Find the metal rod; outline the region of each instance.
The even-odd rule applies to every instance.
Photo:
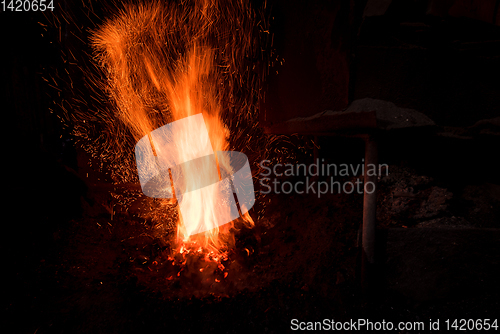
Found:
[[[372,274],[375,263],[375,237],[376,215],[376,185],[378,174],[378,155],[377,144],[372,135],[365,138],[365,158],[364,181],[363,219],[362,238],[362,258],[361,279],[363,290],[368,291],[370,287],[372,279]]]

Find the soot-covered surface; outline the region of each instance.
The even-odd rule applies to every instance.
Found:
[[[483,233],[478,229],[471,238],[469,233],[444,233],[440,230],[412,228],[386,231],[380,242],[385,248],[385,268],[376,293],[371,299],[362,296],[359,284],[359,251],[357,247],[357,233],[361,219],[362,196],[335,194],[319,199],[315,196],[269,196],[268,213],[253,229],[236,231],[236,248],[228,254],[224,270],[216,269],[212,264],[203,275],[198,269],[208,265],[194,255],[186,258],[189,265],[173,265],[165,259],[170,250],[169,244],[152,237],[154,228],[146,219],[123,215],[111,215],[88,195],[82,199],[85,210],[82,215],[55,225],[46,225],[44,233],[22,235],[18,229],[12,239],[19,247],[8,253],[8,269],[11,273],[4,310],[14,331],[22,333],[113,333],[154,332],[264,332],[279,333],[291,330],[291,320],[309,321],[361,319],[396,321],[427,321],[431,319],[492,317],[498,308],[498,290],[492,277],[499,257],[494,255],[496,230]],[[476,284],[473,292],[467,293],[471,284]],[[42,219],[35,214],[29,219]]]

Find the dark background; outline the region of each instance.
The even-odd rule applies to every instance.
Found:
[[[279,223],[257,229],[262,238],[254,253],[262,256],[244,264],[264,275],[253,289],[236,290],[226,299],[161,297],[155,284],[138,283],[121,257],[126,247],[101,231],[89,227],[88,221],[109,219],[109,212],[96,204],[100,199],[82,176],[93,169],[80,162],[86,159],[66,126],[58,120],[70,92],[49,79],[54,75],[60,84],[84,85],[80,73],[72,73],[64,50],[78,50],[77,58],[84,59],[89,50],[85,40],[78,40],[108,11],[96,5],[90,17],[75,9],[80,3],[56,3],[56,14],[0,12],[2,42],[1,61],[1,108],[4,119],[4,210],[3,275],[7,277],[1,307],[15,333],[135,332],[141,330],[166,332],[182,325],[181,332],[198,330],[213,331],[221,327],[223,332],[286,332],[291,317],[311,322],[325,318],[353,319],[367,317],[415,321],[449,317],[490,318],[498,314],[498,259],[499,185],[498,168],[500,84],[500,52],[499,1],[338,1],[325,2],[273,1],[269,4],[275,50],[287,60],[277,75],[268,77],[267,100],[260,110],[266,121],[282,121],[299,116],[310,116],[325,109],[342,110],[353,100],[368,97],[394,102],[397,106],[415,109],[430,117],[437,125],[431,133],[405,132],[381,138],[380,160],[390,164],[395,176],[382,183],[379,210],[386,276],[377,300],[365,300],[359,289],[357,236],[360,220],[361,198],[336,196],[325,199],[275,196],[276,208],[269,213]],[[344,161],[362,156],[362,147],[354,141],[320,137],[321,155]],[[75,22],[61,23],[61,29],[44,28],[64,11],[74,10]],[[417,198],[395,203],[393,192],[417,194]],[[112,227],[116,235],[127,236],[127,227]],[[434,232],[416,228],[420,225],[446,228]],[[434,210],[428,203],[435,201],[445,205]],[[87,273],[75,271],[75,266],[86,267]],[[454,194],[451,200],[445,199],[447,191]],[[433,179],[426,184],[421,177]],[[306,232],[317,228],[317,234]]]

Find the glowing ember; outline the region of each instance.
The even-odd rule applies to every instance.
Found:
[[[228,72],[235,69],[235,59],[241,59],[240,52],[247,52],[251,47],[251,38],[236,40],[232,35],[234,31],[221,29],[221,20],[229,20],[227,14],[237,21],[248,13],[248,5],[242,2],[221,3],[202,1],[192,4],[185,3],[181,5],[158,3],[126,6],[116,17],[108,21],[94,34],[92,39],[99,63],[105,69],[107,78],[105,84],[107,92],[115,104],[120,117],[136,141],[148,137],[155,155],[162,156],[162,150],[169,150],[168,154],[175,156],[177,161],[188,161],[214,152],[229,150],[228,138],[230,134],[221,119],[225,99],[232,100],[235,88],[225,81]],[[204,208],[216,208],[224,199],[214,187],[201,187],[197,182],[215,182],[220,178],[214,161],[204,161],[205,165],[197,164],[192,171],[188,165],[183,167],[186,183],[178,185],[183,192],[194,187],[199,190],[185,194],[181,204],[187,206],[182,210],[183,216],[178,222],[178,251],[182,254],[197,246],[196,252],[208,249],[207,256],[218,261],[217,255],[231,243],[232,237],[230,231],[232,223],[218,227],[214,213]],[[153,131],[161,126],[202,113],[210,141],[202,139],[201,132],[188,123],[177,132],[174,140],[175,148],[152,138]],[[250,227],[254,224],[252,220],[246,212],[241,221]],[[218,159],[217,164],[229,170],[228,162]],[[241,29],[252,29],[252,25],[245,24],[241,21]],[[234,21],[226,27],[234,30]],[[195,234],[198,230],[207,232]]]

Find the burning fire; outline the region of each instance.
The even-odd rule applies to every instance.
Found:
[[[170,148],[169,154],[176,155],[180,161],[188,161],[200,155],[198,150],[214,152],[229,150],[229,132],[223,121],[223,117],[228,114],[229,105],[241,94],[241,87],[237,87],[229,78],[239,66],[236,62],[243,59],[253,47],[252,32],[254,25],[249,5],[244,1],[199,1],[192,3],[184,2],[180,4],[157,2],[149,4],[127,5],[113,18],[104,23],[91,37],[97,60],[106,73],[104,88],[115,105],[118,115],[136,141],[145,136],[149,136],[154,153]],[[216,161],[216,165],[206,165],[201,171],[183,170],[186,176],[184,184],[175,186],[182,190],[195,189],[201,190],[183,199],[189,207],[188,214],[178,219],[177,228],[177,252],[182,253],[204,249],[215,258],[231,245],[233,237],[231,231],[232,223],[218,227],[213,213],[205,208],[214,208],[221,199],[213,187],[199,187],[199,183],[208,181],[217,182],[220,178],[220,167],[229,168],[228,161]],[[186,118],[202,113],[210,140],[200,147],[196,132],[188,126],[175,134],[175,147],[167,147],[151,138],[152,131],[168,123]],[[252,218],[246,212],[240,220],[244,225],[253,226]],[[205,232],[196,234],[192,232],[209,229]]]

